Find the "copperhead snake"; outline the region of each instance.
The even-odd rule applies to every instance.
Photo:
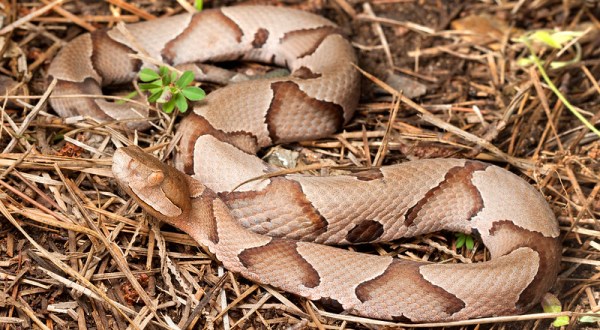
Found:
[[[358,101],[359,81],[354,50],[331,21],[305,12],[275,7],[241,6],[213,10],[127,25],[128,36],[116,29],[79,36],[64,47],[52,63],[48,75],[59,80],[53,94],[102,94],[102,87],[131,81],[146,64],[128,57],[129,53],[141,52],[175,66],[184,67],[190,63],[236,60],[265,62],[289,68],[291,76],[234,83],[209,94],[180,125],[181,139],[174,169],[132,145],[115,151],[112,168],[117,182],[150,214],[186,232],[200,244],[206,246],[226,268],[256,282],[265,283],[297,295],[320,301],[327,307],[367,317],[415,322],[456,320],[524,312],[538,303],[557,278],[561,252],[556,218],[545,200],[535,189],[514,174],[490,164],[460,159],[430,159],[377,168],[348,175],[315,177],[293,174],[252,181],[231,192],[238,184],[276,170],[254,155],[258,149],[274,144],[329,136],[350,120]],[[470,264],[436,264],[411,261],[390,256],[367,255],[324,245],[379,242],[428,233],[441,230],[477,234],[491,253],[490,261]],[[147,129],[148,110],[91,98],[79,99],[55,98],[50,102],[60,116],[87,115],[102,121],[124,121],[130,129]],[[202,66],[194,66],[198,77],[204,74]]]

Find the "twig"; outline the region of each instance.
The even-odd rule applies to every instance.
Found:
[[[36,17],[40,16],[52,9],[57,5],[61,4],[65,0],[57,0],[19,19],[0,30],[0,35],[3,35],[14,30],[14,29]]]
[[[393,68],[394,66],[393,58],[386,38],[382,28],[379,22],[373,22],[373,26],[380,40],[387,58],[390,68]],[[368,17],[376,17],[368,1],[363,4],[363,9]]]
[[[59,259],[54,256],[33,239],[21,226],[7,209],[5,206],[3,201],[0,201],[0,213],[30,242],[43,256],[69,275],[77,279],[93,292],[103,298],[107,302],[131,324],[134,326],[134,329],[140,330],[126,314],[125,312],[116,305],[112,304],[112,300],[101,290],[94,285],[77,271],[75,271],[70,267]]]
[[[53,11],[66,18],[71,22],[72,22],[82,27],[90,32],[92,32],[96,30],[96,28],[79,17],[66,10],[59,6],[57,6],[52,8]],[[41,0],[42,2],[46,4],[50,4],[49,0]]]
[[[530,160],[513,157],[503,152],[498,148],[486,140],[463,130],[438,118],[421,106],[417,104],[377,78],[367,72],[356,66],[357,70],[358,70],[369,79],[391,94],[400,98],[402,102],[408,105],[415,110],[421,113],[422,119],[440,128],[455,134],[468,141],[481,146],[499,158],[525,171],[526,174],[531,175],[528,171],[539,171],[546,176],[552,172],[552,168],[547,165],[538,166]]]
[[[33,120],[37,115],[45,104],[47,99],[50,95],[57,83],[57,79],[55,77],[51,82],[39,101],[36,105],[26,117],[16,133],[16,137],[20,138],[25,131]],[[17,142],[17,139],[12,139],[8,144],[2,153],[8,153],[12,151]]]

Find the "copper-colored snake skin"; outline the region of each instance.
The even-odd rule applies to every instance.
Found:
[[[273,144],[327,136],[341,128],[352,116],[359,94],[359,80],[352,48],[331,22],[311,14],[278,7],[228,7],[127,26],[129,37],[116,30],[82,35],[68,44],[54,60],[48,73],[59,81],[53,94],[101,94],[101,86],[131,81],[144,63],[128,58],[126,54],[140,51],[177,67],[192,62],[210,62],[241,59],[288,66],[291,76],[234,83],[212,93],[181,124],[180,152],[176,164],[185,174],[132,146],[119,149],[113,157],[113,172],[118,182],[150,214],[183,230],[214,253],[226,268],[248,278],[321,302],[327,307],[373,318],[418,322],[455,320],[523,312],[536,304],[556,280],[560,256],[556,218],[542,196],[523,180],[501,168],[475,161],[451,159],[423,160],[343,176],[317,177],[290,175],[252,181],[231,192],[236,185],[274,170],[253,155],[258,149]],[[396,239],[441,230],[477,234],[489,250],[493,260],[472,264],[434,264],[356,253],[319,244],[324,243],[356,244]],[[51,105],[62,116],[81,114],[104,120],[127,120],[130,128],[146,128],[148,112],[98,99],[54,98]],[[193,70],[202,78],[202,65]]]

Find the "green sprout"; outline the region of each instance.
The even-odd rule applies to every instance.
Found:
[[[197,11],[202,11],[203,7],[203,0],[195,0],[194,2],[194,6]]]
[[[560,302],[557,297],[552,294],[546,293],[543,297],[541,302],[544,313],[559,313],[563,310]],[[554,327],[560,327],[565,326],[569,324],[569,316],[560,316],[555,319],[556,320],[552,323]]]
[[[555,49],[560,49],[567,46],[571,46],[575,47],[576,55],[572,60],[566,62],[554,61],[550,63],[550,68],[559,68],[571,64],[579,62],[581,55],[581,46],[576,42],[576,38],[579,38],[587,32],[565,31],[559,31],[537,30],[512,40],[523,44],[528,48],[530,55],[526,58],[519,60],[518,64],[524,66],[535,65],[546,83],[559,100],[591,131],[600,137],[600,131],[581,114],[567,99],[559,90],[549,77],[544,67],[545,62],[540,59],[536,54],[533,48],[533,43],[540,43]]]
[[[140,80],[145,83],[140,84],[140,90],[150,92],[148,99],[149,102],[155,102],[161,105],[164,112],[171,113],[176,106],[182,114],[188,110],[188,100],[193,101],[199,101],[205,97],[205,92],[201,89],[194,86],[190,86],[194,79],[194,74],[190,71],[186,71],[178,78],[176,72],[169,70],[166,66],[161,66],[158,73],[153,70],[148,68],[142,69],[139,75]]]
[[[474,242],[473,237],[467,234],[461,233],[455,233],[456,238],[457,236],[456,244],[456,248],[458,249],[464,246],[469,250],[472,250],[474,247]]]
[[[586,315],[581,317],[577,320],[581,323],[595,323],[600,322],[600,316]]]
[[[573,39],[581,37],[585,32],[571,31],[561,31],[537,30],[520,37],[514,40],[528,46],[531,53],[528,57],[519,59],[518,64],[522,66],[528,66],[534,64],[537,62],[535,53],[531,49],[531,43],[539,43],[555,49],[561,49],[570,43]],[[578,63],[581,59],[581,47],[578,43],[574,43],[573,46],[576,52],[574,58],[568,61],[552,61],[549,68],[556,69],[572,64]]]
[[[194,81],[194,74],[190,71],[185,71],[178,77],[177,72],[171,71],[166,66],[161,66],[158,72],[148,68],[141,69],[139,77],[142,82],[139,86],[142,91],[146,91],[150,93],[148,100],[150,102],[155,102],[161,105],[162,110],[167,113],[172,113],[175,107],[182,113],[186,112],[188,108],[188,101],[198,101],[203,99],[206,94],[201,88],[189,85]],[[138,93],[134,92],[126,96],[130,98],[134,96]]]

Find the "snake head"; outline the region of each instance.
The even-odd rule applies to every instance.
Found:
[[[141,206],[152,215],[164,221],[171,222],[178,218],[187,214],[190,208],[190,194],[188,182],[182,173],[160,161],[156,158],[146,153],[140,148],[135,145],[117,149],[113,157],[112,171],[117,181],[137,202]]]

